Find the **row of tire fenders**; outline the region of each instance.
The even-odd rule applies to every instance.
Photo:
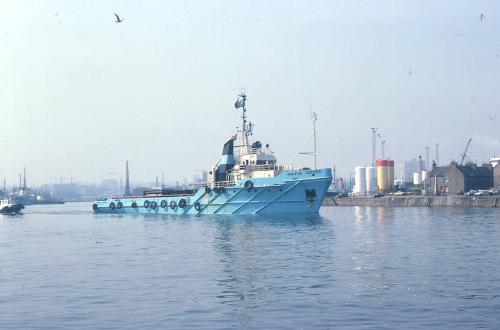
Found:
[[[174,199],[169,203],[165,200],[160,201],[160,207],[166,209],[164,208],[170,207],[173,211],[177,207],[184,209],[187,205],[187,200],[183,198],[177,203]],[[217,194],[218,193],[225,193],[225,187],[218,187],[220,188],[215,187],[212,189],[206,186],[205,191],[206,193],[210,193],[212,191]],[[154,201],[145,200],[143,204],[144,208],[150,208],[154,210],[158,207],[158,204]],[[108,205],[111,210],[120,209],[124,207],[123,203],[120,201],[116,202],[118,203],[112,202]],[[244,189],[249,189],[253,188],[253,181],[247,180],[244,185]],[[195,202],[194,205],[195,210],[200,211],[201,209],[201,205],[199,202]],[[131,205],[132,208],[137,208],[138,206],[134,200]],[[93,203],[93,209],[97,209],[98,205]]]
[[[170,207],[173,211],[177,207],[184,209],[187,205],[186,199],[180,199],[178,203],[174,200],[169,203],[165,200],[161,201],[159,206],[164,209]],[[158,206],[157,202],[153,201],[145,200],[143,204],[144,208],[156,209]],[[118,203],[112,202],[108,205],[111,210],[120,209],[124,207],[123,203],[120,201],[116,202]],[[194,207],[197,211],[201,211],[201,205],[199,202],[195,202]],[[135,201],[129,206],[135,209],[138,205]],[[97,204],[93,204],[93,208],[97,210]]]

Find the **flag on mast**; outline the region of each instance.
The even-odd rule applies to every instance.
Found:
[[[238,98],[234,105],[235,107],[235,109],[237,109],[245,106],[245,98],[243,97],[238,97]]]

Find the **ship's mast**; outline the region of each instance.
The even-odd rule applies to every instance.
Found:
[[[26,174],[26,167],[24,167],[23,170],[23,184],[22,188],[25,190],[27,189]]]
[[[241,130],[238,131],[242,133],[241,138],[240,155],[249,154],[249,145],[248,136],[252,134],[253,126],[252,122],[247,122],[246,111],[246,92],[245,88],[242,88],[235,104],[235,109],[242,108],[242,116],[241,114],[242,121],[242,125]]]
[[[317,141],[316,126],[316,122],[318,118],[317,114],[314,112],[313,112],[311,117],[313,120],[313,134],[314,152],[314,168],[316,171],[317,167]]]

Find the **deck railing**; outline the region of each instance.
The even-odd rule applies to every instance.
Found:
[[[219,181],[215,182],[206,182],[194,184],[193,183],[193,187],[198,188],[203,187],[207,187],[212,189],[215,188],[224,188],[231,187],[235,186],[235,181]]]
[[[234,168],[230,171],[227,173],[237,173],[242,170],[246,171],[244,172],[251,171],[268,171],[272,170],[277,171],[288,171],[295,170],[310,169],[299,166],[291,165],[283,165],[265,164],[253,165],[255,164],[241,165],[240,163],[239,168],[237,172]]]

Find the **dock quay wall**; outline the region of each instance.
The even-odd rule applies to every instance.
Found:
[[[500,207],[500,196],[396,196],[389,196],[385,197],[376,198],[368,197],[346,197],[340,198],[330,197],[326,197],[323,202],[323,206],[360,206],[383,207],[481,207],[485,208]]]

